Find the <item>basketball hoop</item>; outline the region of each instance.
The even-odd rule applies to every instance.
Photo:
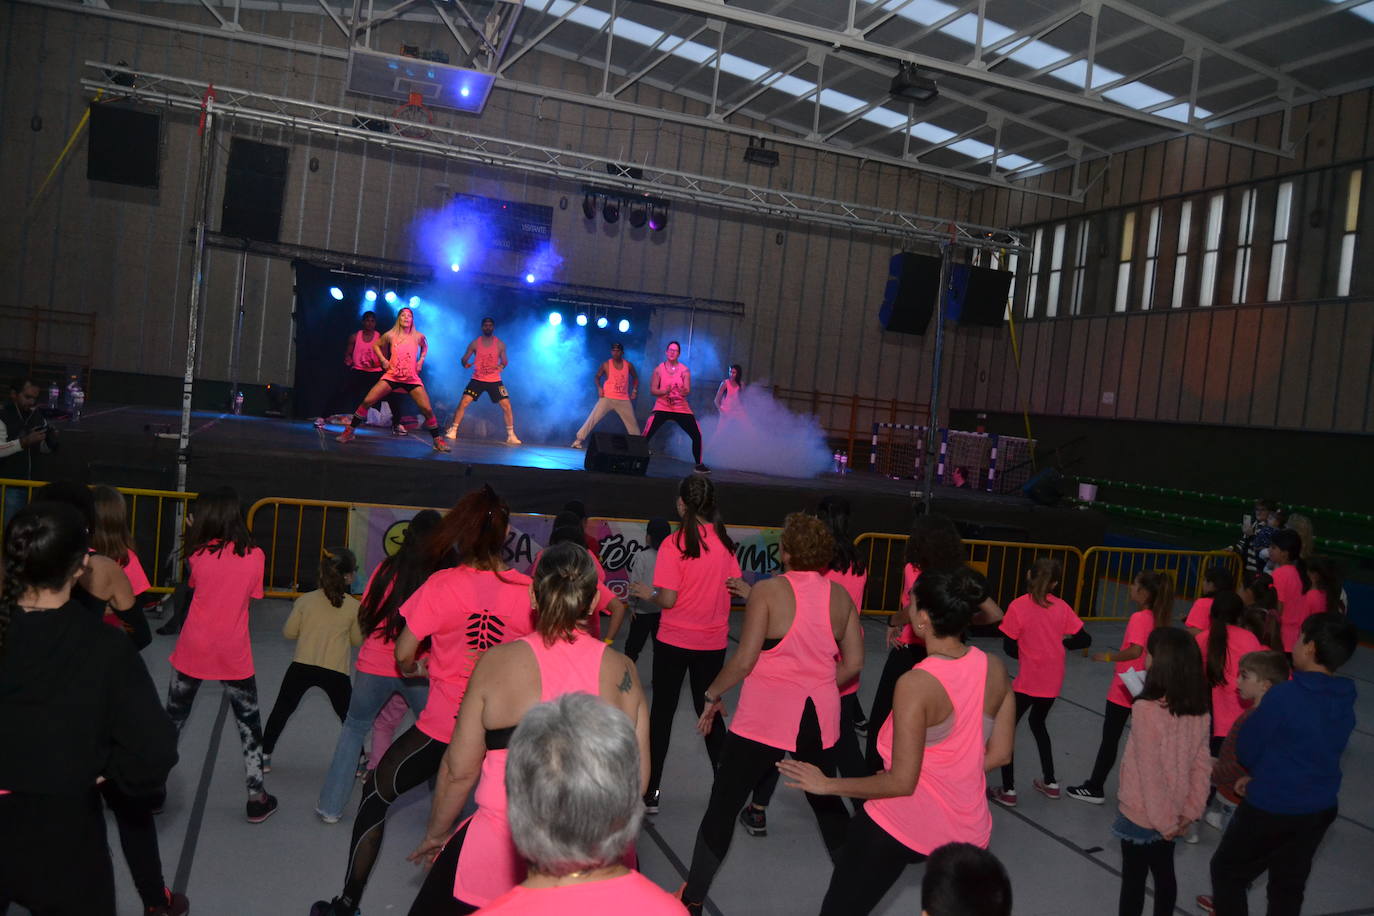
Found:
[[[404,121],[404,124],[391,124],[392,132],[408,138],[423,139],[430,137],[430,128],[434,123],[433,113],[424,105],[422,95],[417,92],[410,92],[406,103],[397,108],[392,115],[393,120]]]

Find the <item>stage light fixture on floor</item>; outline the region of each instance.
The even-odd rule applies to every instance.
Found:
[[[384,295],[384,300],[389,304],[394,305],[398,299],[397,294],[391,290],[387,290]]]
[[[536,278],[533,273],[527,273],[524,279],[527,284],[531,284],[535,283]]]
[[[612,198],[608,197],[602,207],[602,216],[606,223],[611,224],[618,222],[620,215],[620,201]]]
[[[607,317],[603,315],[596,319],[596,323],[597,327],[601,329],[605,329],[608,325],[608,321]]]
[[[618,330],[622,333],[627,333],[630,328],[630,322],[626,319],[621,319],[618,324]]]
[[[556,327],[562,323],[562,317],[560,313],[555,311],[549,314],[548,319],[549,324]]]
[[[329,292],[332,298],[340,302],[343,298],[343,292],[339,287],[335,286],[330,288]]]
[[[598,209],[598,204],[596,195],[589,193],[585,193],[582,205],[582,210],[586,219],[590,220],[594,220]]]
[[[668,217],[668,206],[666,202],[657,202],[650,205],[648,219],[648,224],[651,231],[661,231],[666,228]]]
[[[577,326],[584,327],[588,324],[588,316],[584,313],[579,313],[576,317]]]
[[[368,289],[364,295],[365,300],[369,302],[375,302],[377,298],[377,292],[373,289]]]

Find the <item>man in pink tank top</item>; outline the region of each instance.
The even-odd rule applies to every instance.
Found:
[[[633,404],[638,392],[638,376],[633,364],[624,358],[624,347],[619,341],[611,345],[611,358],[600,365],[594,379],[598,395],[598,400],[571,444],[573,449],[581,449],[585,440],[597,423],[606,413],[613,411],[619,416],[629,434],[635,436],[639,435],[639,428],[634,415]]]
[[[481,324],[481,334],[470,343],[462,357],[461,364],[464,368],[474,368],[474,374],[465,389],[452,422],[446,433],[448,439],[455,440],[468,407],[485,392],[491,401],[499,405],[504,415],[506,434],[505,445],[522,445],[515,434],[512,409],[507,389],[501,381],[501,372],[508,364],[505,344],[494,335],[495,321],[491,316],[483,318]]]
[[[382,378],[384,370],[380,359],[372,349],[379,336],[375,313],[369,310],[361,315],[361,328],[349,335],[344,352],[344,365],[348,373],[338,382],[324,407],[325,412],[315,418],[314,425],[322,429],[326,424],[326,420],[337,407],[358,404]],[[397,394],[387,394],[385,399],[390,409],[394,435],[407,436],[408,432],[401,422],[401,397]]]

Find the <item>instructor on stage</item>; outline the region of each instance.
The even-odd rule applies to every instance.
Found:
[[[613,411],[620,417],[628,434],[634,436],[639,435],[639,428],[633,412],[633,402],[637,396],[639,380],[634,365],[624,358],[624,347],[619,341],[611,345],[611,358],[600,365],[594,379],[598,394],[598,401],[571,443],[573,449],[582,449],[585,440],[597,423],[606,413]]]
[[[470,343],[462,357],[461,364],[464,368],[474,368],[474,374],[465,389],[452,422],[447,431],[447,439],[457,439],[458,432],[468,407],[485,392],[491,401],[499,405],[504,415],[506,432],[505,445],[522,445],[514,433],[513,413],[507,389],[502,382],[501,372],[508,364],[505,343],[494,335],[495,321],[489,316],[483,318],[481,324],[481,334]]]
[[[668,421],[674,422],[690,437],[696,472],[709,473],[709,468],[702,463],[702,443],[700,430],[687,399],[691,389],[691,372],[687,366],[679,362],[681,349],[679,341],[669,341],[665,351],[666,359],[655,368],[651,378],[651,392],[657,399],[644,430],[645,442],[651,442],[655,434]]]

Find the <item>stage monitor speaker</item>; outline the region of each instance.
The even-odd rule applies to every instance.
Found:
[[[1045,506],[1053,506],[1059,503],[1063,495],[1064,477],[1058,468],[1049,467],[1032,476],[1022,488],[1022,492],[1034,503]]]
[[[87,171],[87,179],[156,189],[159,185],[160,136],[161,116],[155,113],[108,103],[92,103],[90,107]]]
[[[890,260],[889,274],[879,314],[880,322],[885,330],[918,335],[926,331],[935,308],[938,291],[941,262],[939,258],[902,251]]]
[[[594,432],[587,443],[584,464],[585,470],[607,473],[616,473],[637,476],[645,476],[649,462],[649,452],[646,440],[641,436],[603,432]]]
[[[953,266],[951,284],[947,300],[947,316],[962,325],[1001,327],[1005,320],[1006,308],[1013,276],[1010,272],[962,264]]]
[[[220,230],[225,234],[242,238],[270,242],[278,241],[289,148],[234,137],[231,143]]]

